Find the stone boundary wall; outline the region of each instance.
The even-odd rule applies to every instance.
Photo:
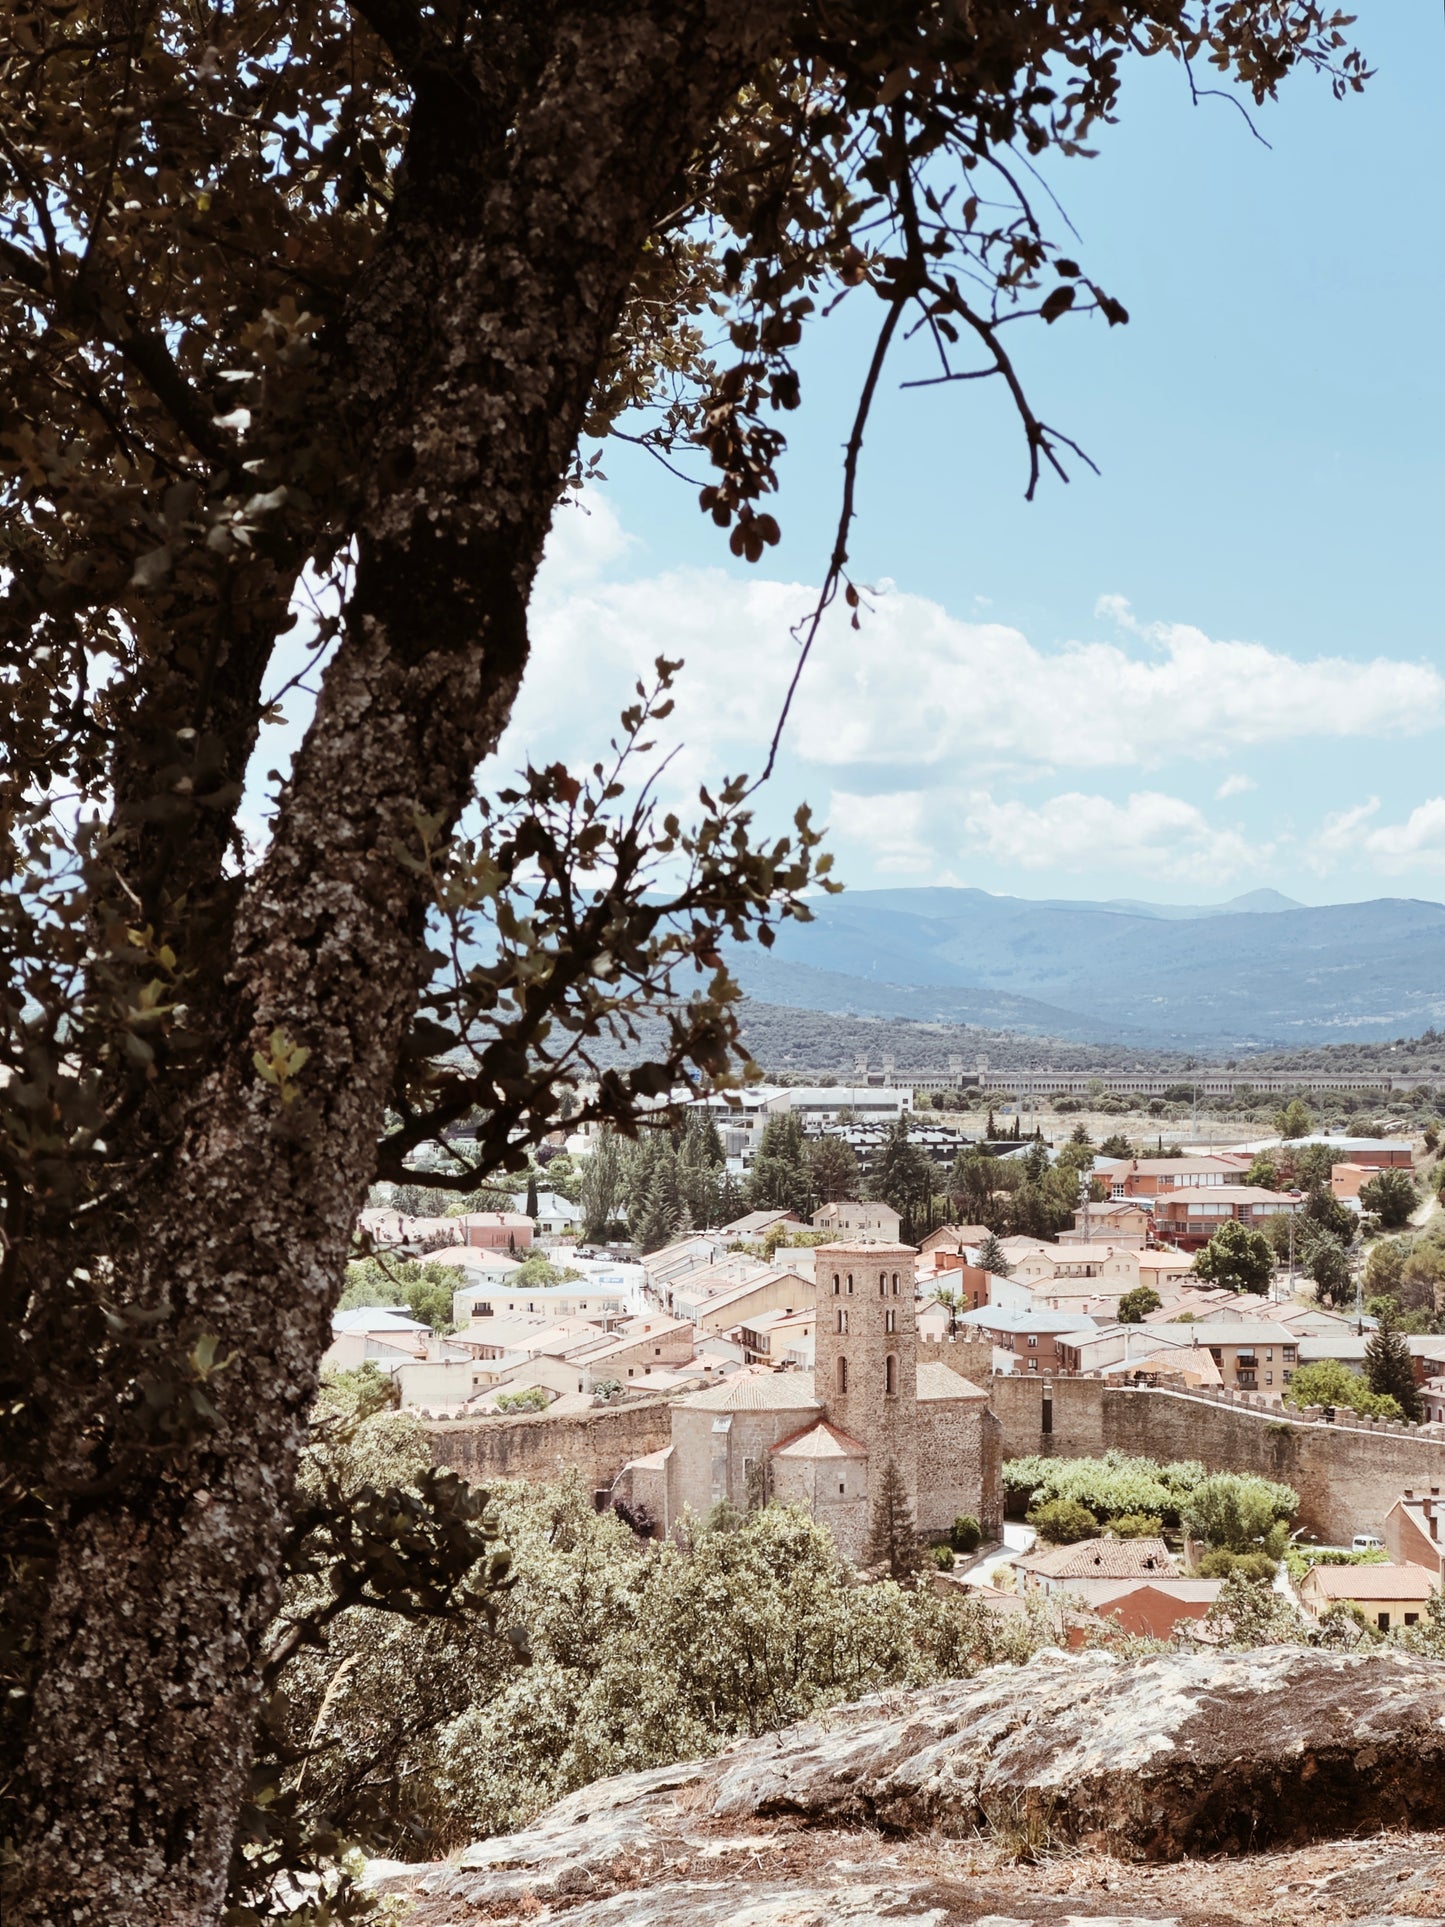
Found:
[[[1405,1489],[1445,1488],[1445,1439],[1436,1427],[1337,1425],[1286,1414],[1283,1410],[1158,1389],[1118,1387],[1093,1378],[1037,1379],[998,1375],[991,1382],[992,1406],[1004,1425],[1004,1458],[1032,1455],[1094,1456],[1113,1448],[1164,1462],[1194,1458],[1213,1470],[1250,1472],[1291,1485],[1301,1494],[1296,1523],[1330,1543],[1347,1543],[1356,1532],[1381,1532],[1386,1513]],[[1045,1391],[1051,1399],[1051,1431],[1043,1430]]]
[[[550,1418],[544,1414],[493,1417],[429,1423],[423,1427],[435,1461],[484,1486],[500,1480],[547,1481],[576,1466],[593,1490],[610,1487],[624,1463],[671,1443],[670,1404],[659,1399],[620,1406],[603,1406],[580,1416]]]

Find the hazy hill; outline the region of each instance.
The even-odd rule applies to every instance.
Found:
[[[1418,1032],[1445,1019],[1445,905],[1393,897],[1312,909],[1266,891],[1220,905],[1182,908],[1144,903],[1036,902],[963,888],[849,892],[818,904],[812,925],[785,925],[771,954],[739,948],[732,960],[749,994],[770,1003],[880,1017],[976,1024],[1058,1037],[1169,1046],[1295,1044],[1377,1039]]]

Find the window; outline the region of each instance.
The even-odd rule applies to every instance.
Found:
[[[1038,1339],[1036,1335],[1029,1335],[1027,1339],[1027,1344],[1029,1348],[1037,1348],[1038,1343]]]
[[[895,1354],[888,1354],[885,1359],[885,1395],[890,1396],[896,1396],[897,1390],[897,1359]]]
[[[850,1272],[847,1276],[847,1294],[852,1296],[854,1289],[854,1281],[853,1276]]]
[[[1404,1623],[1407,1627],[1418,1624],[1419,1620],[1419,1613],[1406,1612],[1404,1615]]]
[[[897,1315],[894,1309],[890,1308],[885,1311],[885,1332],[890,1334],[896,1332],[896,1319]]]
[[[840,1480],[839,1485],[839,1496],[846,1496],[846,1485],[844,1481]]]
[[[836,1363],[836,1375],[837,1391],[839,1395],[846,1395],[848,1387],[848,1376],[847,1361],[845,1357],[840,1356]]]
[[[1379,1630],[1384,1631],[1388,1631],[1390,1626],[1390,1617],[1389,1612],[1385,1611],[1377,1614],[1377,1625]]]
[[[880,1273],[879,1286],[880,1297],[886,1294],[887,1284],[886,1274]]]
[[[896,1271],[892,1276],[892,1294],[895,1296],[899,1295],[900,1286],[899,1275]]]
[[[1266,1371],[1265,1376],[1265,1381],[1266,1385],[1272,1385],[1274,1380],[1274,1376],[1272,1371]]]
[[[841,1290],[840,1274],[833,1274],[833,1291],[834,1295],[839,1295]]]
[[[848,1333],[848,1313],[846,1309],[840,1307],[836,1312],[836,1323],[835,1328],[837,1334],[844,1335]]]

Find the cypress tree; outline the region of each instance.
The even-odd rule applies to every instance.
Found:
[[[979,1248],[978,1257],[980,1267],[992,1275],[1006,1278],[1011,1274],[1012,1266],[995,1234],[990,1232]]]
[[[872,1508],[869,1532],[862,1563],[869,1568],[886,1567],[888,1576],[896,1580],[908,1579],[919,1570],[924,1560],[907,1491],[896,1460],[891,1457],[884,1462]]]
[[[1378,1328],[1367,1341],[1364,1364],[1364,1375],[1372,1392],[1394,1398],[1406,1419],[1418,1422],[1423,1414],[1415,1378],[1412,1356],[1405,1336],[1396,1329],[1389,1317],[1381,1317]]]

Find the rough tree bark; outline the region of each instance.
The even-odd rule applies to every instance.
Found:
[[[67,1493],[25,1779],[31,1829],[19,1846],[11,1922],[192,1924],[217,1918],[256,1717],[258,1644],[278,1601],[277,1563],[316,1374],[356,1212],[367,1188],[398,1047],[416,1000],[426,905],[421,883],[397,856],[419,816],[453,823],[506,721],[526,660],[525,607],[550,516],[574,452],[586,401],[648,228],[667,208],[689,154],[778,32],[784,9],[756,0],[540,8],[522,44],[487,77],[417,37],[409,8],[362,5],[411,76],[417,105],[397,207],[336,344],[343,410],[371,445],[371,483],[357,521],[358,570],[343,633],[260,868],[238,908],[229,958],[227,1023],[183,1116],[166,1121],[177,1151],[148,1215],[152,1236],[137,1275],[117,1283],[128,1302],[160,1306],[177,1356],[209,1337],[223,1366],[205,1378],[217,1421],[167,1455],[118,1445],[105,1460],[56,1428],[48,1479]],[[275,1030],[312,1052],[289,1102],[253,1068]]]

